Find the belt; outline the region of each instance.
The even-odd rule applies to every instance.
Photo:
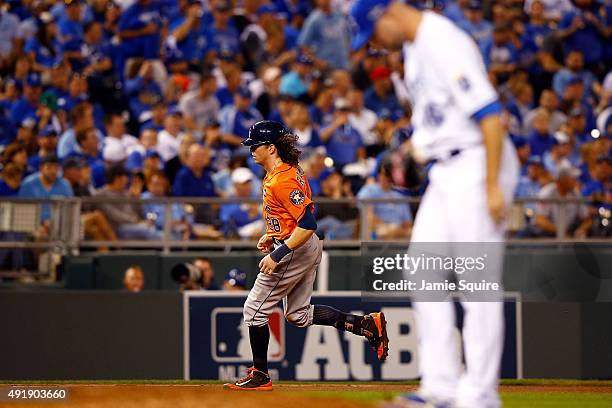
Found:
[[[464,149],[452,149],[447,155],[429,160],[427,163],[428,165],[432,165],[438,162],[446,161],[447,160],[460,154],[463,150]]]

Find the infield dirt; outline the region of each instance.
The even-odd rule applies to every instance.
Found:
[[[334,397],[331,393],[338,392],[344,395],[348,392],[387,394],[390,396],[395,393],[413,391],[416,387],[411,385],[393,384],[329,384],[307,383],[305,384],[277,384],[273,392],[235,392],[224,390],[221,385],[206,384],[202,385],[74,385],[64,384],[60,386],[69,389],[69,400],[61,403],[46,402],[42,403],[26,402],[0,403],[0,407],[15,408],[19,407],[30,408],[36,407],[105,408],[259,408],[352,408],[372,406],[370,402],[348,399],[341,395]],[[583,385],[513,385],[500,387],[503,393],[535,392],[550,393],[577,393],[610,394],[612,399],[612,386]]]

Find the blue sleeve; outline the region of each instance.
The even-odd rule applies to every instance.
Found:
[[[119,19],[118,24],[118,30],[119,32],[129,30],[133,28],[134,22],[133,15],[132,17],[133,11],[133,7],[134,6],[130,7],[122,13]]]
[[[37,53],[38,47],[38,45],[35,39],[33,38],[30,39],[26,41],[24,48],[24,52],[28,53],[31,52]]]
[[[319,132],[315,129],[313,128],[312,130],[312,134],[309,146],[313,148],[320,146],[323,144],[320,138]]]
[[[312,48],[315,44],[315,39],[317,32],[315,24],[316,20],[313,19],[311,14],[311,17],[307,18],[305,22],[301,32],[298,38],[297,42],[299,46],[306,46]]]
[[[233,105],[229,105],[221,110],[220,115],[220,129],[223,134],[232,134],[234,129],[235,109],[234,111]]]
[[[502,106],[499,101],[495,100],[497,101],[492,102],[479,110],[472,115],[472,118],[477,122],[481,121],[487,117],[494,114],[500,114],[502,111]]]
[[[182,206],[179,204],[173,204],[171,208],[172,215],[172,219],[176,221],[185,219],[185,213]]]
[[[564,79],[565,79],[562,71],[559,71],[553,76],[552,87],[556,94],[560,96],[563,95],[563,91],[565,87],[564,85],[565,81]]]
[[[562,16],[557,29],[562,30],[569,28],[575,15],[573,12],[569,12]]]
[[[378,172],[382,164],[383,159],[384,157],[385,151],[383,151],[376,156],[375,161],[375,165],[370,175],[372,177],[376,178],[378,174]]]
[[[313,230],[313,231],[317,229],[317,226],[315,218],[312,212],[307,208],[304,212],[304,214],[298,223],[298,227],[308,230]]]
[[[125,85],[127,94],[131,94],[136,93],[141,89],[144,84],[144,78],[138,75],[137,76],[131,79],[126,80]]]
[[[488,39],[486,43],[482,46],[482,55],[484,63],[487,69],[488,69],[491,63],[490,53],[492,47],[492,43],[490,39]]]
[[[24,180],[25,182],[21,184],[18,194],[19,197],[29,198],[33,198],[34,196],[33,192],[32,183],[28,180]]]
[[[176,176],[175,180],[173,184],[172,189],[173,196],[179,196],[177,197],[185,196],[185,190],[184,185],[185,183],[183,182],[184,174],[183,172],[179,171]]]
[[[182,15],[179,16],[171,21],[168,28],[170,32],[174,31],[177,28],[183,24],[186,18]]]
[[[413,220],[412,215],[410,210],[409,205],[403,205],[402,208],[402,222],[408,222]]]
[[[68,182],[64,179],[63,178],[60,180],[61,192],[62,194],[67,197],[73,197],[74,195],[72,188]]]
[[[228,223],[230,220],[231,214],[233,210],[233,204],[225,204],[227,205],[222,205],[219,212],[219,217],[220,221],[224,224]]]

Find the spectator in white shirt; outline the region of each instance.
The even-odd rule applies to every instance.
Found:
[[[165,119],[164,124],[164,128],[158,135],[157,150],[164,162],[167,162],[177,156],[181,139],[185,133],[182,132],[183,118],[182,111],[176,108],[172,108],[168,110],[168,115]]]
[[[378,118],[375,112],[364,107],[364,101],[363,92],[357,89],[353,89],[348,94],[349,103],[352,109],[351,113],[349,115],[349,123],[358,130],[362,137],[362,140],[366,148],[366,154],[371,158],[370,149],[378,143],[378,137],[374,130],[375,129]]]

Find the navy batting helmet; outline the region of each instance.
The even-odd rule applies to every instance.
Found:
[[[241,142],[245,146],[256,146],[264,144],[274,144],[279,138],[287,133],[287,129],[280,123],[274,121],[264,120],[256,123],[249,128],[248,138]]]

